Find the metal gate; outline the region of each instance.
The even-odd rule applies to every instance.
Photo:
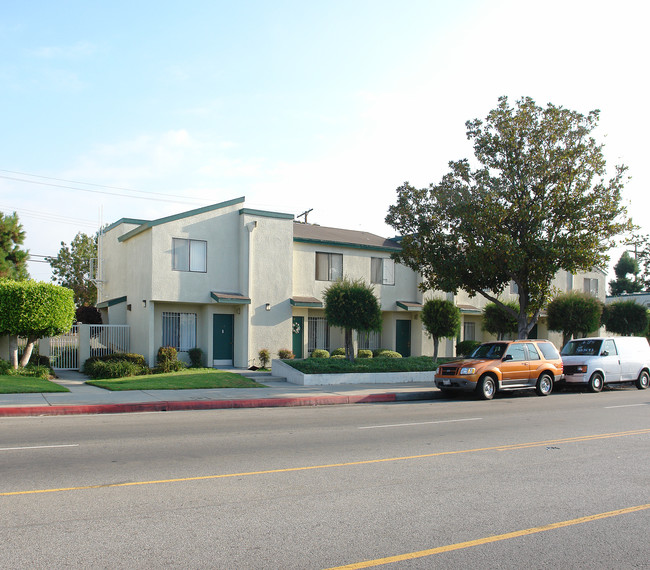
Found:
[[[50,361],[52,368],[62,370],[79,370],[78,356],[79,350],[79,343],[78,326],[74,325],[69,333],[55,337],[49,338],[50,348],[49,346]]]

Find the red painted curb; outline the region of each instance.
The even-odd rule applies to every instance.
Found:
[[[0,417],[10,417],[21,416],[107,414],[162,411],[202,410],[245,408],[310,406],[384,402],[393,402],[397,400],[395,392],[383,394],[358,395],[346,396],[340,395],[285,398],[265,398],[238,400],[184,401],[114,404],[65,405],[57,406],[42,406],[0,407]]]

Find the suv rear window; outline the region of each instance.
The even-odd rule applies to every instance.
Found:
[[[539,349],[542,353],[545,359],[548,360],[560,359],[560,355],[555,347],[552,343],[548,342],[538,342],[540,343],[535,343]]]

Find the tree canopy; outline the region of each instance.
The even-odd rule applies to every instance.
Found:
[[[19,280],[28,279],[29,276],[26,264],[29,256],[29,252],[20,248],[23,244],[25,239],[25,231],[19,221],[18,216],[15,211],[12,215],[6,215],[0,212],[0,278],[6,278],[14,280]]]
[[[18,365],[17,352],[17,337],[27,338],[27,345],[20,362],[21,367],[29,361],[34,343],[37,339],[50,336],[54,336],[70,331],[75,315],[75,311],[72,290],[52,284],[32,281],[20,281],[0,280],[0,335],[10,335],[11,362],[15,369]]]
[[[639,277],[639,264],[626,250],[621,256],[614,268],[616,279],[609,282],[611,296],[617,296],[623,294],[636,293],[642,291],[644,286]]]
[[[432,337],[434,345],[433,359],[436,360],[438,355],[439,338],[445,338],[456,337],[460,331],[461,317],[459,308],[451,301],[439,299],[429,299],[424,303],[421,315],[422,323],[427,333]]]
[[[352,331],[380,331],[382,327],[381,308],[372,288],[362,280],[351,280],[347,278],[342,278],[332,283],[324,292],[324,309],[327,322],[332,326],[343,328],[345,332],[345,342],[346,358],[351,361],[354,357],[352,341]]]
[[[502,340],[507,334],[516,334],[518,330],[518,326],[517,319],[514,315],[518,313],[518,304],[512,301],[507,301],[503,303],[512,309],[512,311],[507,311],[495,303],[488,303],[484,308],[483,313],[482,330],[497,336],[498,340]]]
[[[482,295],[513,315],[513,310],[499,299],[499,294],[513,282],[520,298],[517,316],[519,338],[526,338],[552,293],[551,281],[559,269],[574,273],[604,266],[608,260],[607,253],[617,235],[631,227],[620,199],[627,167],[618,165],[613,176],[608,178],[602,148],[591,135],[598,123],[599,111],[592,111],[586,115],[550,104],[544,109],[527,96],[511,107],[506,96],[502,97],[484,121],[477,119],[466,123],[468,139],[472,141],[477,168],[473,169],[467,159],[449,162],[450,171],[438,183],[419,189],[406,183],[397,189],[397,203],[390,207],[385,221],[400,233],[402,250],[393,257],[423,275],[422,288],[454,292],[461,288],[471,295]]]
[[[86,306],[94,306],[97,298],[97,292],[95,284],[91,280],[91,260],[97,258],[97,235],[92,237],[80,231],[74,238],[69,247],[65,242],[61,242],[61,247],[57,256],[45,258],[52,268],[52,281],[72,290],[74,294],[74,302],[77,307]]]
[[[573,291],[558,296],[549,303],[547,310],[547,321],[549,330],[563,332],[563,346],[576,335],[585,336],[595,331],[600,327],[603,304],[596,298],[588,294],[577,291]]]
[[[606,306],[604,313],[604,323],[607,330],[613,333],[626,336],[637,335],[645,335],[648,325],[648,311],[645,307],[631,300],[629,301],[620,301],[612,303]]]

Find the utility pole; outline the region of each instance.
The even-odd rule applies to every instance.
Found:
[[[310,212],[313,211],[313,208],[312,208],[296,216],[296,218],[300,218],[300,217],[304,216],[304,222],[306,225],[307,221],[307,217]]]

